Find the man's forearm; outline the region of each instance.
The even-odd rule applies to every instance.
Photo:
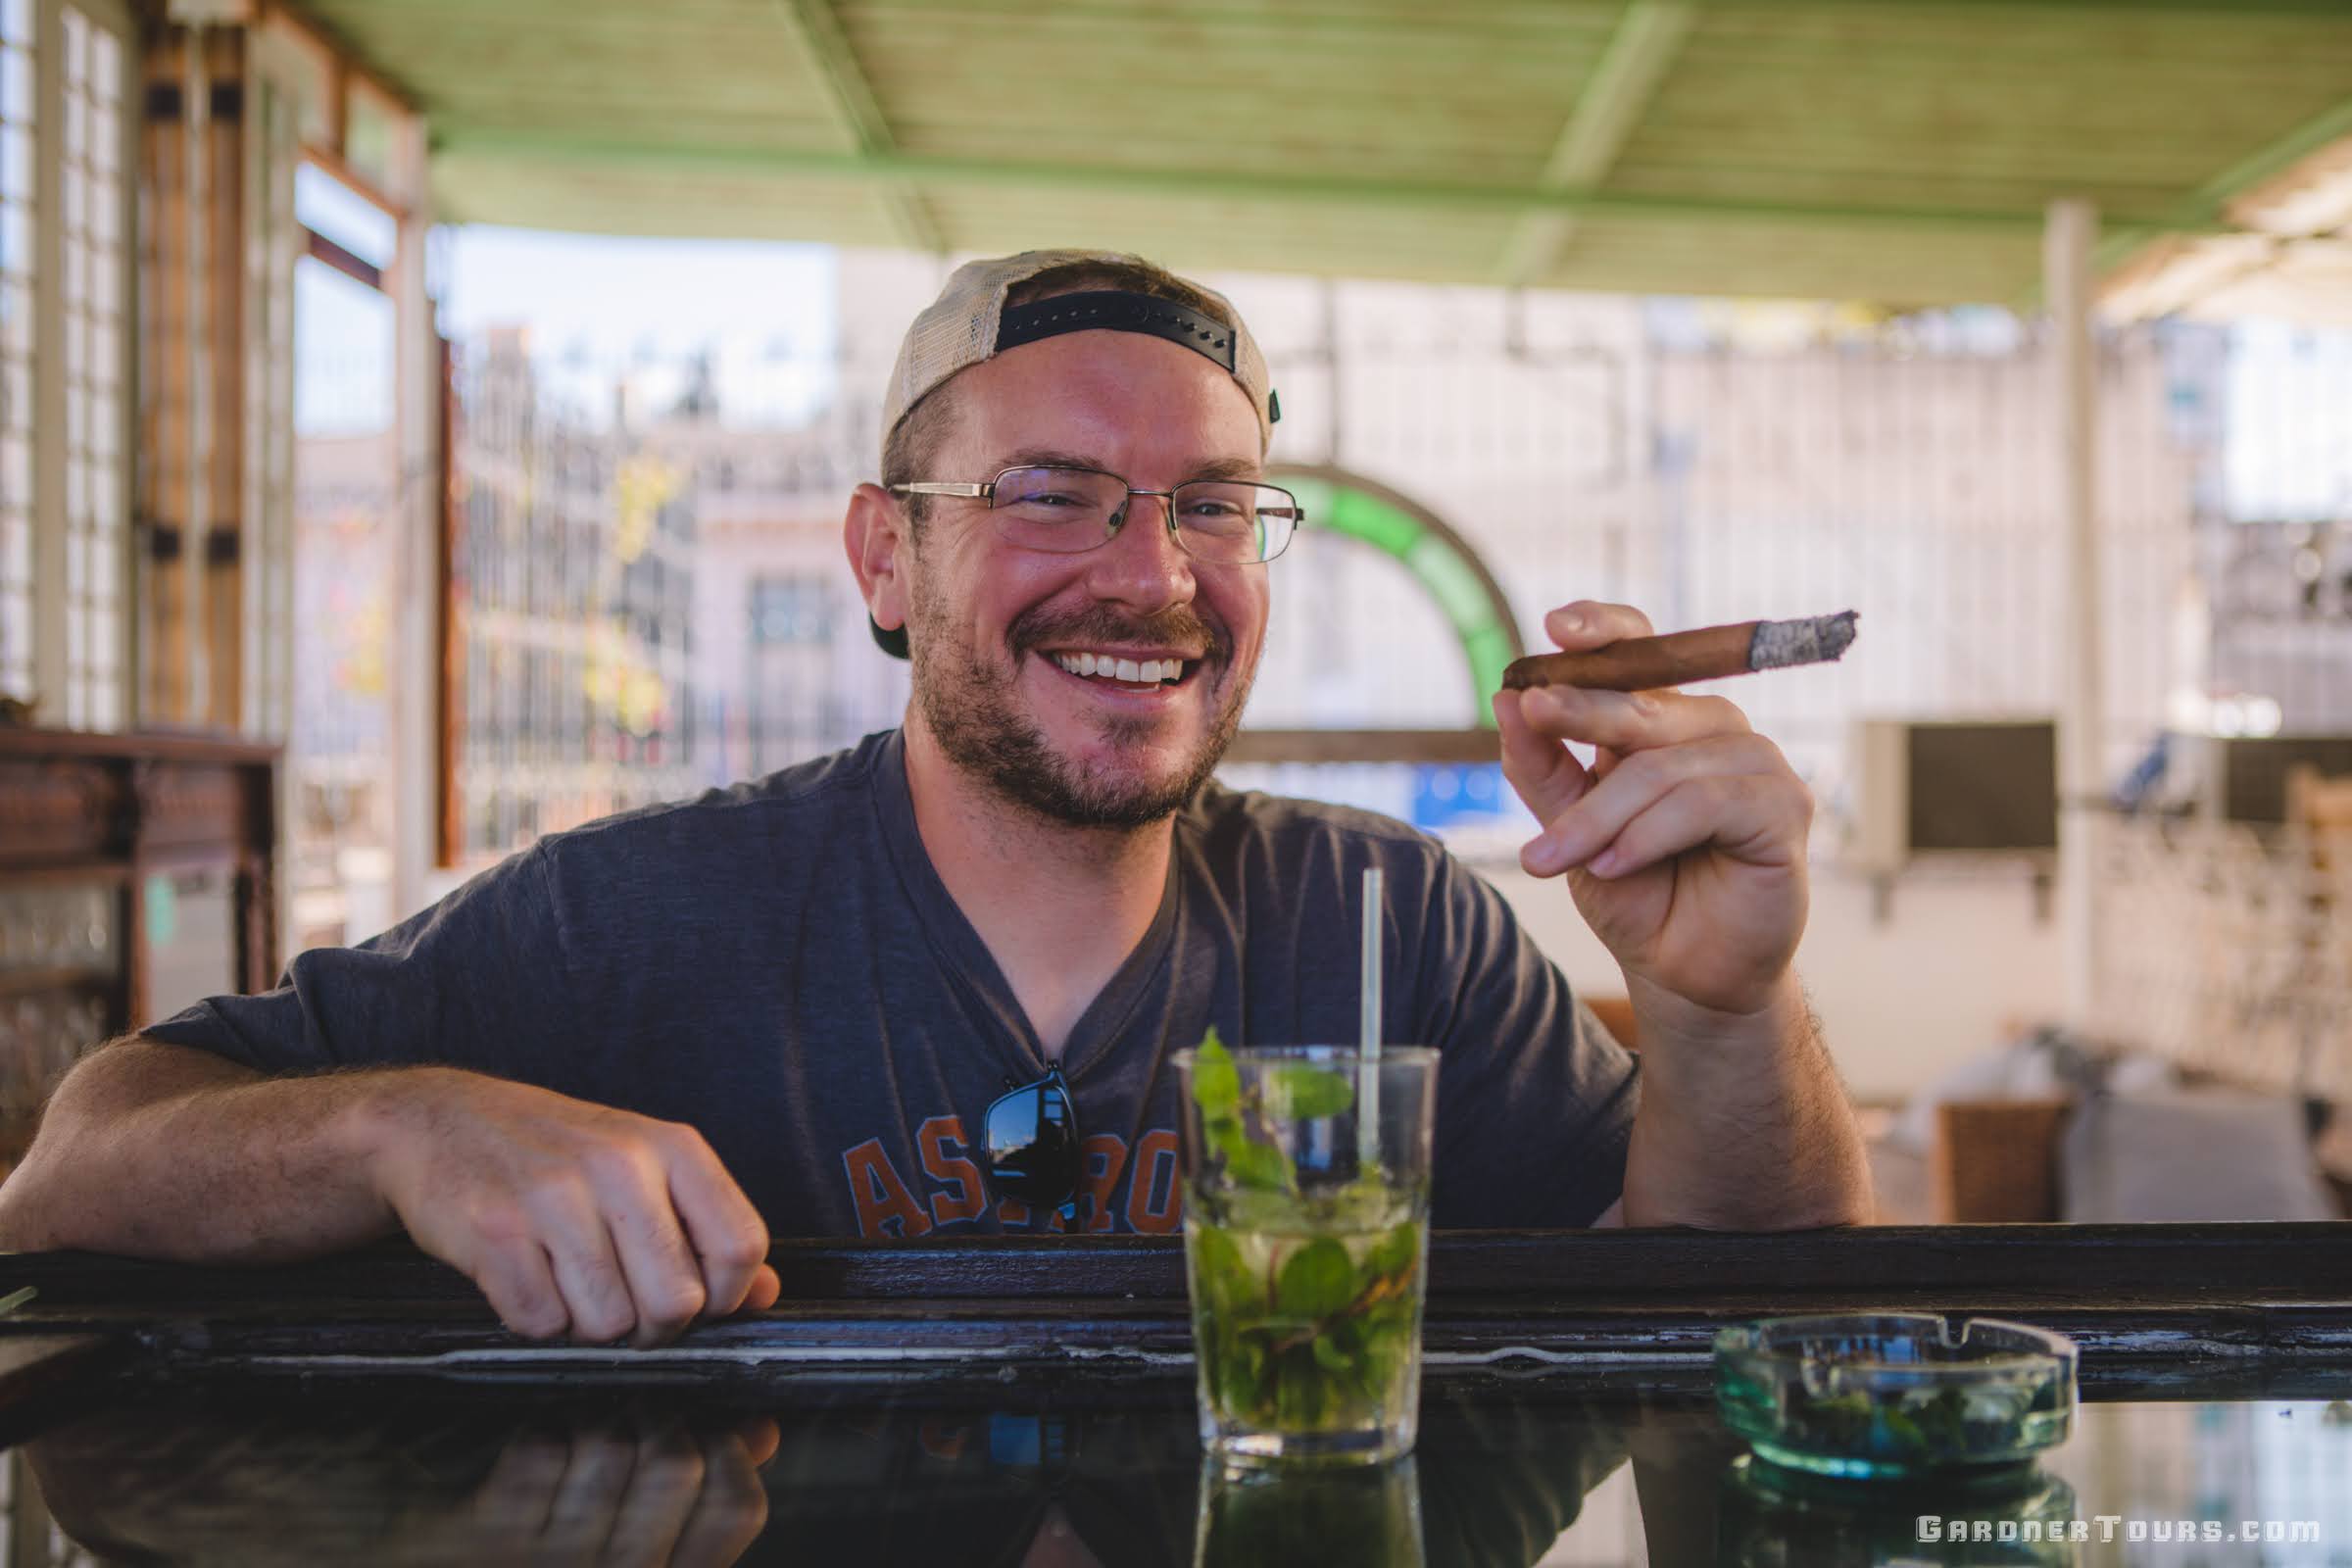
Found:
[[[1712,1013],[1670,998],[1635,996],[1642,1052],[1642,1092],[1628,1156],[1623,1214],[1628,1225],[1688,1225],[1718,1229],[1786,1229],[1869,1222],[1872,1212],[1871,1182],[1859,1129],[1800,987],[1791,976],[1767,1009],[1745,1017]]]
[[[359,1128],[376,1073],[271,1080],[195,1050],[135,1039],[106,1048],[78,1066],[58,1089],[26,1158],[0,1188],[0,1250],[78,1249],[165,1258],[265,1261],[314,1255],[391,1234],[397,1224],[359,1152]]]

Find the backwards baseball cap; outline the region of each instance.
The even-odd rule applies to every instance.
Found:
[[[1263,356],[1237,311],[1224,296],[1128,253],[1065,249],[1032,251],[964,264],[952,274],[939,297],[914,319],[902,343],[885,397],[881,428],[884,448],[921,399],[960,371],[1015,347],[1070,332],[1112,329],[1159,337],[1197,352],[1224,368],[1251,399],[1265,443],[1281,414]],[[1182,301],[1125,289],[1079,289],[1008,307],[1006,299],[1019,285],[1045,272],[1092,266],[1148,271],[1174,291],[1187,291],[1210,307],[1205,312]],[[908,657],[906,629],[885,630],[876,623],[871,626],[876,643],[899,659]]]

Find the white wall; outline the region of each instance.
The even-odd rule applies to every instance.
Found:
[[[1958,1063],[2006,1042],[2018,1023],[2057,1017],[2065,994],[2054,924],[2036,916],[2031,883],[2022,868],[1988,869],[1977,874],[1919,872],[1897,883],[1888,920],[1874,921],[1872,886],[1860,876],[1816,864],[1810,923],[1797,961],[1843,1077],[1856,1098],[1870,1102],[1898,1101]],[[1592,995],[1624,995],[1625,986],[1614,961],[1583,923],[1562,882],[1530,878],[1513,861],[1483,858],[1473,862],[1509,900],[1536,940],[1579,989]]]

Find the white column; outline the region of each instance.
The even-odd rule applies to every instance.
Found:
[[[2088,202],[2060,199],[2047,209],[2044,246],[2044,290],[2050,317],[2055,446],[2061,524],[2065,532],[2064,592],[2057,601],[2064,663],[2059,708],[2059,900],[2068,1018],[2079,1027],[2094,1021],[2099,908],[2093,839],[2106,787],[2103,758],[2102,592],[2096,497],[2096,369],[2091,320],[2096,212]]]
[[[397,128],[396,195],[410,206],[399,229],[397,258],[385,280],[395,307],[397,447],[400,472],[393,649],[392,719],[393,813],[392,920],[403,919],[429,902],[435,862],[442,740],[439,723],[441,621],[438,592],[440,395],[441,371],[433,304],[426,287],[426,250],[431,219],[425,205],[425,141],[422,122],[410,118]]]

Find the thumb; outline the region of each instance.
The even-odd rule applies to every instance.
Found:
[[[1521,704],[1527,694],[1519,689],[1496,692],[1492,706],[1501,733],[1501,762],[1506,779],[1537,819],[1546,825],[1583,795],[1592,782],[1586,768],[1579,763],[1565,743],[1533,730],[1522,713]]]

